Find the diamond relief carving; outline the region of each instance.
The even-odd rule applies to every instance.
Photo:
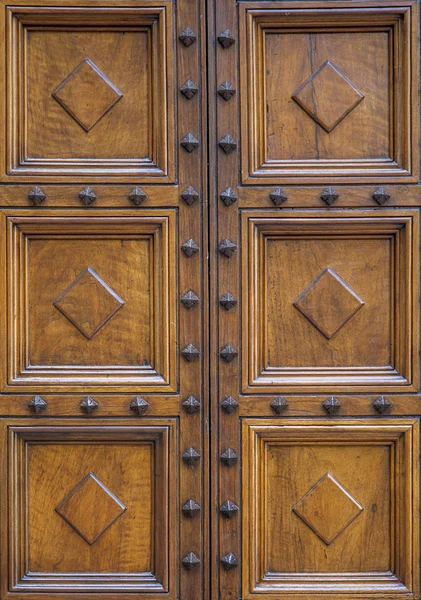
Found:
[[[68,287],[54,302],[57,309],[88,339],[92,339],[95,334],[102,328],[125,303],[101,278],[92,268],[88,267],[82,271],[79,275]]]
[[[291,95],[294,101],[318,124],[329,133],[334,130],[341,121],[364,99],[364,95],[352,83],[336,66],[327,60],[321,67],[311,74],[309,78]]]
[[[331,339],[351,318],[365,303],[338,274],[334,272],[332,268],[327,268],[311,283],[293,303],[293,304],[327,339]]]
[[[59,504],[55,510],[87,543],[91,545],[101,537],[106,530],[126,511],[126,507],[93,473],[89,473],[83,480],[79,482]]]
[[[329,473],[326,473],[304,496],[292,509],[297,516],[327,545],[330,545],[360,514],[365,508]]]
[[[87,132],[120,100],[123,94],[89,58],[86,58],[51,94],[76,121]]]

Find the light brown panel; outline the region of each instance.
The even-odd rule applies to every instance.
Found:
[[[324,8],[284,8],[284,3],[271,3],[270,7],[256,3],[242,3],[240,9],[240,58],[242,106],[242,161],[243,183],[287,183],[341,181],[365,181],[416,182],[418,177],[418,161],[416,112],[417,96],[415,81],[418,62],[414,48],[417,36],[413,20],[417,8],[410,0],[405,7],[401,2],[373,3],[366,9],[360,7],[331,10],[327,3]]]
[[[136,592],[165,593],[175,598],[175,517],[176,503],[172,500],[176,491],[176,422],[170,419],[155,421],[147,419],[140,425],[108,421],[95,422],[63,420],[40,424],[26,421],[2,423],[7,439],[7,467],[8,477],[7,508],[3,514],[3,598],[14,592],[25,598],[39,597],[38,593],[49,592],[49,598],[58,598],[56,594],[72,592],[70,597],[76,597],[79,591],[93,595],[97,592]],[[5,563],[8,552],[9,556],[8,570]],[[8,543],[6,537],[7,527],[10,533]]]
[[[8,49],[8,138],[5,180],[52,181],[88,181],[126,180],[166,182],[174,181],[174,113],[172,23],[172,3],[164,2],[157,6],[147,2],[136,8],[111,8],[100,11],[96,8],[57,8],[27,7],[7,9]]]
[[[355,597],[374,598],[418,598],[419,525],[418,520],[419,500],[418,496],[419,474],[418,448],[419,426],[418,419],[399,419],[335,421],[335,426],[326,420],[269,420],[245,419],[242,426],[243,475],[242,479],[243,509],[243,599],[271,594],[287,599],[333,598],[350,599]]]
[[[30,386],[31,391],[76,390],[84,391],[87,386],[95,386],[95,390],[130,389],[137,392],[148,391],[176,391],[176,338],[175,213],[169,210],[115,215],[97,213],[93,216],[49,214],[19,216],[15,213],[6,217],[9,249],[9,338],[8,345],[9,367],[7,389]]]
[[[243,237],[243,392],[250,393],[300,391],[362,391],[381,392],[418,390],[418,215],[415,210],[375,213],[371,211],[299,213],[244,212],[242,223]]]

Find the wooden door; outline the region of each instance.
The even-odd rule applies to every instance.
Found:
[[[0,254],[2,283],[0,287],[1,540],[1,598],[56,600],[66,598],[198,598],[197,591],[207,589],[205,548],[207,525],[206,432],[204,427],[207,402],[206,351],[206,280],[202,275],[206,244],[206,192],[204,108],[205,80],[202,69],[205,59],[203,4],[200,0],[142,0],[93,2],[82,0],[21,0],[1,7],[1,146]]]
[[[212,342],[213,539],[212,576],[214,599],[330,600],[419,598],[419,290],[419,215],[418,96],[419,86],[418,5],[410,1],[303,1],[231,2],[216,0],[211,22],[213,66],[208,87],[213,96],[211,119],[210,190],[214,203],[210,245],[215,274],[210,296],[213,317]]]

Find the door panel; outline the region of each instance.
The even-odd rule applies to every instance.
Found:
[[[419,390],[419,208],[421,204],[418,157],[419,124],[418,77],[419,63],[418,2],[300,1],[227,2],[215,0],[210,39],[213,137],[210,146],[210,193],[214,201],[210,246],[215,266],[211,289],[212,405],[214,540],[212,559],[213,599],[258,598],[345,600],[356,598],[419,598],[418,447],[421,404]]]
[[[419,509],[418,490],[419,481],[418,456],[419,425],[416,419],[395,420],[388,418],[380,422],[374,419],[341,421],[333,428],[328,420],[245,419],[242,424],[243,474],[242,478],[243,512],[243,598],[268,594],[289,598],[313,598],[315,594],[363,594],[367,598],[384,594],[418,596],[419,538],[416,523]]]
[[[103,421],[50,421],[46,424],[13,420],[3,425],[7,439],[7,450],[3,447],[8,467],[9,481],[5,527],[9,527],[12,552],[9,573],[9,591],[31,598],[41,593],[58,594],[71,592],[74,596],[81,592],[139,592],[164,593],[175,598],[174,537],[169,534],[175,528],[176,506],[170,500],[176,490],[177,424],[175,419],[154,421],[146,419],[140,424]],[[3,595],[8,595],[6,580]]]

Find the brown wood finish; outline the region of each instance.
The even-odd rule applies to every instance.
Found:
[[[214,199],[210,247],[215,266],[210,297],[215,327],[211,329],[212,435],[213,520],[212,599],[225,600],[232,598],[326,600],[419,598],[419,206],[419,62],[418,3],[404,0],[237,2],[214,1],[211,18],[209,90],[213,97],[210,125],[210,197]]]

